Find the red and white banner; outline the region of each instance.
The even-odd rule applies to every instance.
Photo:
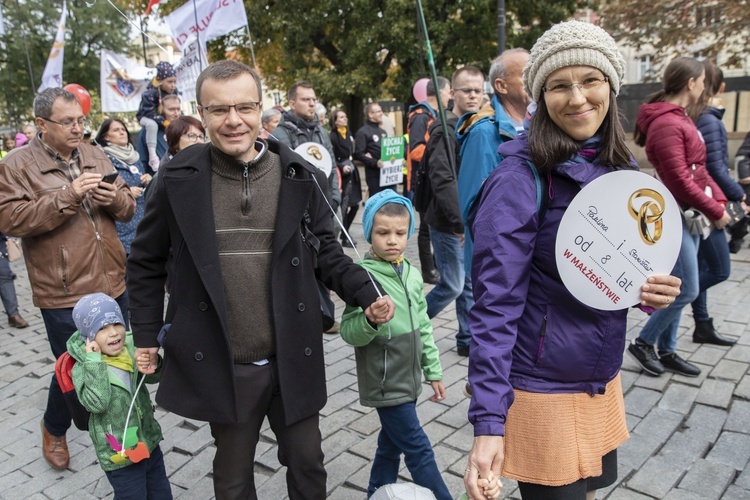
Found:
[[[247,16],[242,0],[193,0],[187,2],[182,6],[168,15],[164,19],[172,34],[175,44],[180,51],[184,50],[191,35],[198,35],[200,43],[204,44],[208,41],[219,37],[247,25]]]
[[[167,1],[165,0],[149,0],[149,2],[145,11],[144,15],[149,15],[152,8],[154,6],[158,4]]]

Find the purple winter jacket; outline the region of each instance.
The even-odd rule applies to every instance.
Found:
[[[554,255],[557,231],[564,212],[577,193],[590,182],[614,169],[588,163],[557,166],[552,172],[548,204],[542,224],[538,227],[535,180],[530,168],[526,136],[500,145],[498,152],[505,158],[487,180],[472,230],[475,243],[472,265],[472,281],[476,302],[469,315],[469,327],[473,338],[470,352],[469,379],[474,391],[468,414],[476,435],[504,435],[506,415],[514,399],[513,389],[544,393],[578,393],[603,394],[607,383],[617,376],[621,366],[625,343],[627,309],[616,311],[601,311],[586,306],[573,297],[561,282]]]

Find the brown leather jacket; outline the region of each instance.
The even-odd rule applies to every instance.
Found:
[[[22,238],[25,260],[32,288],[34,305],[41,308],[72,308],[82,296],[98,291],[116,297],[125,292],[125,251],[116,233],[115,220],[126,222],[132,218],[137,203],[126,183],[118,177],[115,182],[118,190],[115,200],[110,206],[104,207],[90,203],[91,213],[87,212],[80,198],[75,194],[65,173],[50,156],[37,135],[25,146],[14,150],[0,160],[0,230],[7,235]],[[109,173],[115,170],[107,156],[97,148],[83,143],[78,147],[81,172]]]

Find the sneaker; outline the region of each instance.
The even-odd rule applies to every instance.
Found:
[[[339,322],[335,321],[333,325],[327,330],[326,329],[325,333],[330,334],[334,334],[339,333],[340,327],[340,326]]]
[[[664,373],[665,369],[663,365],[652,346],[635,339],[628,347],[628,352],[631,356],[640,366],[645,372],[651,375],[658,376]]]
[[[469,345],[463,345],[461,346],[457,346],[457,354],[462,357],[469,357],[470,347]]]
[[[660,359],[661,363],[665,369],[675,373],[689,377],[697,377],[702,371],[696,366],[679,357],[676,353],[670,353],[668,354],[662,355]]]
[[[471,399],[471,398],[473,394],[472,388],[469,382],[466,382],[463,390],[463,394],[468,398]]]

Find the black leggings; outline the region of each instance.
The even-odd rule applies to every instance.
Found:
[[[604,488],[614,483],[617,478],[617,450],[616,449],[602,457],[602,474],[599,476],[581,479],[571,484],[560,486],[547,486],[530,483],[519,482],[518,484],[522,499],[527,500],[585,500],[587,492]]]

